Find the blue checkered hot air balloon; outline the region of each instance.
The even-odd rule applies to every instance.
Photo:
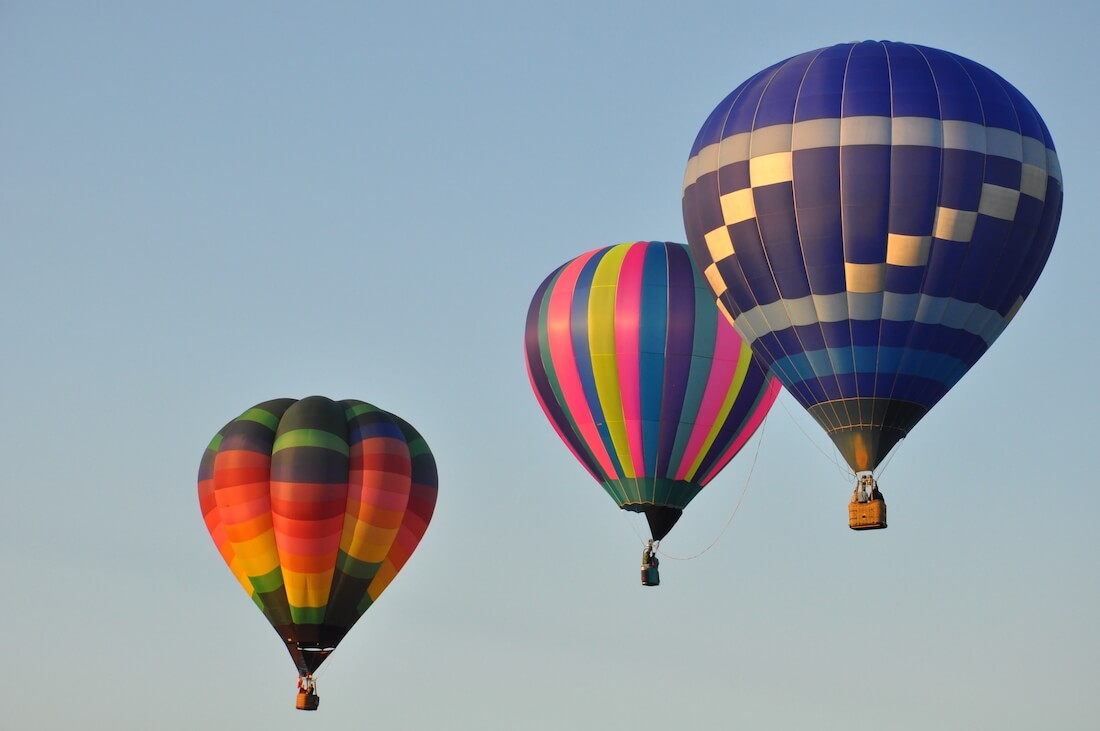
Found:
[[[953,53],[907,43],[870,41],[837,45],[797,55],[757,73],[734,90],[707,118],[693,145],[684,180],[683,213],[692,254],[725,312],[761,359],[824,428],[855,473],[872,473],[888,453],[980,358],[1009,323],[1034,286],[1051,251],[1061,213],[1062,179],[1051,135],[1034,107],[1020,92],[990,69]]]

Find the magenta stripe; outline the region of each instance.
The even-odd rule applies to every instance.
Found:
[[[699,454],[704,448],[706,440],[718,420],[718,415],[727,395],[736,372],[739,351],[743,345],[743,341],[733,328],[720,317],[716,324],[714,357],[702,399],[695,420],[689,440],[681,461],[676,470],[675,478],[681,480],[688,479],[688,473]]]
[[[553,417],[544,400],[535,381],[533,376],[528,368],[529,381],[536,397],[548,420],[561,440],[578,461],[580,462],[593,478],[602,483],[603,478],[591,470],[588,465],[586,460],[578,453],[557,422]]]
[[[775,378],[769,376],[768,383],[755,408],[726,454],[712,466],[711,470],[698,481],[700,485],[705,486],[741,449],[752,436],[766,417],[781,389],[781,383]]]
[[[641,412],[640,357],[640,329],[639,316],[641,311],[642,279],[647,246],[633,243],[624,258],[619,275],[615,307],[615,337],[616,360],[628,447],[635,476],[649,476],[644,461]]]
[[[565,402],[563,406],[564,410],[573,417],[582,440],[591,451],[607,478],[615,478],[619,476],[607,452],[602,439],[595,426],[593,415],[587,401],[576,364],[570,329],[571,304],[579,275],[587,261],[598,252],[593,250],[571,261],[561,272],[550,293],[546,323],[548,347],[551,360]]]

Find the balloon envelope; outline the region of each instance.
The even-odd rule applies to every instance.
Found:
[[[573,454],[621,507],[646,514],[655,540],[664,537],[690,501],[738,451],[763,420],[781,385],[768,377],[732,327],[719,314],[702,278],[695,271],[686,245],[660,242],[635,242],[597,249],[570,261],[551,274],[538,289],[529,308],[525,336],[525,357],[532,387],[546,415]]]
[[[871,470],[981,357],[1009,323],[1033,287],[1051,251],[1061,212],[1063,182],[1052,139],[1043,120],[1021,93],[989,69],[952,53],[905,43],[865,42],[839,45],[798,55],[761,71],[733,91],[706,120],[692,148],[683,188],[683,213],[692,255],[722,307],[748,342],[794,396],[827,431],[855,472]]]
[[[224,561],[282,638],[302,676],[312,674],[399,572],[422,539],[434,510],[438,490],[435,461],[422,437],[403,419],[361,401],[334,401],[315,395],[301,400],[277,399],[254,406],[219,430],[202,457],[198,479],[199,501],[206,525]]]

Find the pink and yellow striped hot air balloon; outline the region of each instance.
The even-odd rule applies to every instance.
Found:
[[[202,457],[198,478],[198,497],[207,528],[228,567],[284,641],[299,672],[298,708],[314,710],[319,702],[311,676],[399,572],[421,540],[432,517],[438,492],[435,460],[420,434],[401,418],[358,400],[333,401],[317,395],[302,400],[277,399],[254,406],[219,430]]]
[[[622,509],[645,513],[655,541],[664,537],[697,493],[732,459],[759,426],[779,392],[780,384],[768,376],[729,322],[720,315],[705,281],[695,271],[686,244],[637,241],[590,251],[561,266],[540,285],[530,305],[526,324],[525,355],[531,384],[541,407],[565,444]]]

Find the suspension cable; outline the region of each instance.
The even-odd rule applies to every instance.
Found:
[[[724,526],[712,542],[697,553],[691,556],[681,557],[670,555],[663,550],[659,552],[662,557],[676,561],[684,561],[696,559],[711,549],[719,542],[731,525],[741,506],[751,482],[752,477],[759,455],[768,416],[765,416],[760,428],[753,460],[743,488],[733,509]]]

